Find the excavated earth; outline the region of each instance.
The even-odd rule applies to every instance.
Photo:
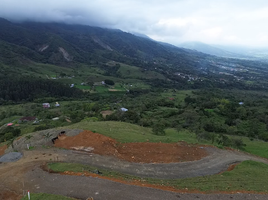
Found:
[[[6,148],[7,150],[7,145],[3,145],[5,146],[1,146],[0,149],[0,156],[4,155],[5,153]]]
[[[230,150],[223,150],[212,147],[192,145],[182,142],[168,144],[158,143],[120,143],[113,139],[90,131],[84,131],[78,130],[66,130],[66,135],[60,136],[53,147],[52,142],[44,138],[44,134],[51,133],[54,138],[61,130],[48,130],[35,133],[30,140],[21,138],[14,143],[15,148],[23,153],[23,158],[15,162],[0,164],[0,199],[14,200],[19,199],[29,190],[36,193],[40,192],[45,193],[58,194],[73,197],[79,199],[86,199],[92,196],[94,200],[103,199],[115,200],[132,199],[139,199],[143,200],[156,199],[198,199],[202,200],[213,199],[217,199],[221,200],[228,199],[268,199],[267,195],[263,194],[250,194],[246,191],[234,191],[234,194],[203,194],[199,191],[178,190],[170,187],[152,185],[140,182],[123,182],[115,178],[107,180],[107,178],[98,176],[90,173],[80,173],[66,172],[61,174],[49,173],[41,168],[48,162],[54,161],[79,163],[92,165],[99,169],[105,168],[111,170],[142,177],[148,177],[166,179],[171,179],[192,177],[210,175],[219,173],[225,170],[231,170],[235,167],[234,163],[238,163],[245,160],[253,160],[268,164],[267,159],[261,158],[241,152]],[[36,147],[32,150],[26,150],[26,143]],[[3,146],[0,152],[11,152],[12,150]]]
[[[59,137],[59,140],[56,140],[55,145],[57,147],[68,149],[73,149],[83,151],[87,151],[89,147],[92,153],[101,155],[114,156],[118,158],[129,162],[142,163],[174,163],[181,162],[198,160],[208,155],[208,154],[204,147],[195,145],[189,145],[183,142],[175,143],[148,143],[150,142],[142,143],[127,143],[123,144],[118,142],[115,140],[103,135],[89,131],[84,131],[75,136],[65,136]]]

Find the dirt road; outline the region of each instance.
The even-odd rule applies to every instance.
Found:
[[[34,170],[27,173],[26,176],[30,181],[25,184],[26,187],[31,188],[35,192],[47,192],[55,194],[59,194],[85,200],[87,197],[92,197],[96,200],[165,200],[191,200],[195,199],[204,200],[228,200],[232,199],[239,200],[252,200],[256,199],[261,200],[267,199],[268,196],[264,195],[248,194],[211,194],[207,195],[203,194],[183,194],[172,192],[165,191],[156,189],[123,184],[107,180],[96,178],[89,177],[73,176],[54,174],[50,174],[44,171],[39,168],[34,168]]]
[[[89,155],[80,154],[73,151],[53,148],[49,149],[42,149],[30,151],[23,151],[24,157],[20,160],[14,163],[4,163],[0,164],[0,199],[8,199],[6,194],[13,195],[10,199],[14,200],[16,196],[21,195],[28,190],[35,192],[42,192],[66,195],[83,199],[91,196],[95,199],[117,199],[115,200],[125,199],[195,199],[193,198],[204,199],[267,199],[268,196],[264,195],[237,194],[233,195],[215,194],[208,195],[198,194],[182,194],[165,191],[149,188],[127,185],[103,179],[88,177],[79,177],[55,174],[50,174],[40,169],[40,166],[46,162],[55,160],[69,162],[76,162],[93,165],[94,166],[107,168],[125,173],[141,176],[163,178],[179,178],[192,177],[213,174],[227,169],[228,165],[245,160],[253,160],[266,163],[268,164],[267,160],[239,152],[221,150],[209,147],[207,149],[210,155],[200,160],[196,161],[180,163],[160,164],[140,164],[121,161],[113,157],[101,156],[93,154]]]
[[[142,177],[146,177],[166,179],[170,179],[185,178],[201,176],[216,174],[221,172],[227,169],[229,165],[246,160],[252,160],[268,164],[268,160],[266,159],[257,157],[240,152],[228,150],[221,150],[216,148],[210,147],[204,148],[209,152],[209,156],[199,160],[195,161],[176,163],[159,164],[149,163],[148,164],[132,163],[117,159],[113,157],[103,156],[98,155],[94,154],[89,155],[79,154],[73,152],[65,151],[66,156],[67,160],[62,160],[65,161],[86,164],[98,167],[112,170],[117,171],[128,174]]]

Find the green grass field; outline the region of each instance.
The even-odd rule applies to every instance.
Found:
[[[30,194],[30,199],[33,200],[76,200],[73,198],[67,197],[59,195],[50,194],[42,193],[34,193]],[[28,196],[24,196],[21,200],[28,200]]]
[[[118,71],[119,74],[120,72],[121,77],[124,78],[142,79],[164,79],[165,77],[161,74],[157,72],[153,71],[143,71],[141,68],[120,63],[120,67]]]
[[[74,87],[84,90],[91,90],[91,86],[83,85],[77,85]]]
[[[165,142],[169,143],[172,142],[185,141],[189,143],[197,143],[195,136],[195,134],[187,131],[182,131],[178,133],[175,129],[166,129],[166,136],[157,136],[152,134],[152,129],[150,128],[142,127],[138,125],[123,122],[109,121],[99,122],[82,122],[65,127],[68,128],[76,128],[94,131],[98,133],[102,134],[115,139],[120,142],[124,143],[129,142],[144,142],[148,141],[153,142]]]
[[[268,158],[268,143],[260,140],[255,140],[251,141],[250,139],[246,137],[242,137],[243,140],[246,145],[245,150],[246,152],[257,155],[263,157]]]
[[[260,163],[253,161],[245,161],[235,167],[233,171],[227,171],[221,174],[199,177],[183,179],[164,180],[148,178],[141,178],[116,172],[100,169],[98,169],[102,172],[102,176],[112,177],[129,181],[136,180],[140,180],[151,184],[160,185],[171,186],[177,189],[187,189],[188,191],[195,190],[207,192],[230,191],[228,192],[237,191],[266,192],[267,194],[268,190],[268,182],[266,178],[263,178],[268,176],[268,165]],[[86,165],[71,163],[49,163],[49,168],[56,172],[72,171],[75,172],[91,171],[95,169],[94,167]]]
[[[245,161],[240,164],[236,166],[234,170],[223,172],[225,173],[210,176],[206,176],[202,177],[185,179],[181,180],[174,180],[169,182],[169,184],[178,188],[187,188],[191,190],[197,189],[203,191],[211,191],[209,192],[218,191],[238,191],[242,190],[247,191],[268,192],[268,188],[267,181],[264,177],[268,176],[268,165],[260,163],[253,161]]]
[[[103,93],[108,92],[108,88],[104,86],[96,86],[95,89],[98,93]]]

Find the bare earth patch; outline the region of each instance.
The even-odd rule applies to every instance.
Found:
[[[64,139],[56,140],[55,146],[68,149],[74,149],[74,147],[81,147],[81,146],[85,149],[90,147],[94,150],[91,151],[96,154],[103,155],[114,156],[120,159],[125,160],[130,162],[145,163],[170,163],[190,161],[199,160],[204,157],[208,155],[206,150],[200,146],[179,142],[181,143],[148,143],[150,142],[142,143],[128,143],[122,144],[113,139],[103,135],[89,131],[84,131],[79,134],[75,136],[70,137],[66,136]]]
[[[108,91],[113,91],[111,92],[115,91],[113,92],[117,91],[121,91],[122,90],[114,89],[108,89]]]
[[[5,191],[1,191],[0,194],[0,199],[7,200],[20,200],[22,197],[22,195],[17,194],[14,192],[7,190]]]
[[[106,118],[107,115],[109,115],[113,114],[114,111],[110,110],[107,110],[99,112],[102,114],[103,118]]]
[[[0,149],[0,156],[4,155],[5,153],[6,148],[7,150],[7,145],[3,145],[5,146],[1,146]]]

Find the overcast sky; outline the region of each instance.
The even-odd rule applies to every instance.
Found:
[[[51,21],[71,23],[75,23],[120,29],[129,32],[137,32],[145,34],[156,40],[176,44],[187,41],[199,41],[211,44],[217,44],[257,46],[268,46],[268,0],[0,0],[0,16],[12,20],[31,20],[44,22]]]

